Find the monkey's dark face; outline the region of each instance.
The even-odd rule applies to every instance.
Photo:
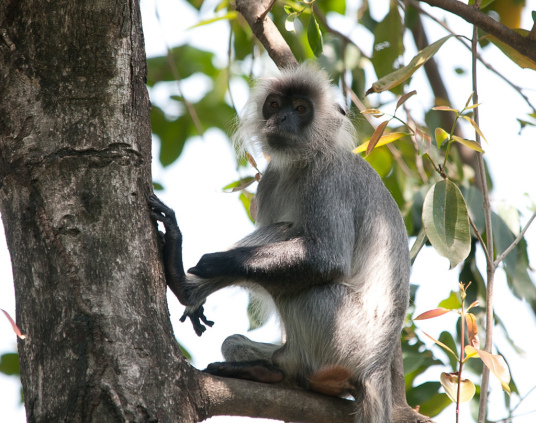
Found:
[[[276,149],[297,147],[296,142],[303,139],[303,132],[312,121],[314,116],[314,109],[313,104],[307,96],[298,94],[286,95],[276,93],[272,93],[267,96],[262,109],[263,118],[266,120],[265,128],[265,132],[268,143],[272,148]]]

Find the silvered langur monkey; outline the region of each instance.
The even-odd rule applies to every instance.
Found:
[[[332,395],[352,394],[356,400],[356,421],[366,423],[386,423],[391,421],[391,361],[398,342],[408,301],[410,264],[406,231],[399,209],[378,175],[366,161],[352,152],[356,139],[353,126],[338,103],[336,90],[325,73],[310,64],[282,71],[279,77],[261,79],[254,87],[234,138],[242,145],[252,142],[259,145],[270,159],[268,166],[258,185],[256,230],[226,251],[203,255],[197,265],[184,274],[181,247],[182,238],[173,211],[153,196],[149,200],[153,217],[165,225],[164,254],[167,284],[186,308],[184,319],[189,316],[199,336],[212,323],[205,318],[202,307],[207,296],[220,289],[231,285],[245,287],[274,307],[280,319],[285,342],[281,345],[254,342],[241,335],[232,335],[221,346],[225,362],[210,364],[206,371],[215,375],[297,386]]]

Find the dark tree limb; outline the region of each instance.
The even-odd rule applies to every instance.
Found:
[[[220,415],[245,416],[257,418],[267,418],[300,423],[322,423],[326,422],[349,423],[355,423],[355,410],[353,401],[341,398],[328,396],[303,390],[242,380],[210,376],[200,372],[199,379],[201,390],[205,396],[205,404],[207,413],[204,418]],[[394,385],[401,384],[394,399],[395,404],[393,408],[393,423],[432,423],[431,419],[412,410],[405,402],[403,372],[401,350],[397,352],[400,360],[396,359],[392,369],[400,369],[399,378],[394,378]]]
[[[452,13],[475,25],[491,35],[495,36],[498,39],[534,61],[536,61],[536,40],[529,37],[524,37],[477,9],[455,0],[422,0],[420,1]]]

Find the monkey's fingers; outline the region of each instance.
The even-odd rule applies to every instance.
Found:
[[[194,311],[193,312],[189,311],[185,311],[179,321],[184,322],[188,318],[191,320],[194,330],[199,337],[206,331],[206,327],[202,323],[210,327],[214,325],[213,321],[208,320],[204,314],[204,309],[202,305]]]
[[[176,219],[174,211],[163,203],[160,199],[153,194],[148,197],[148,203],[152,210],[151,215],[153,218],[161,221],[165,223],[166,219],[176,224]]]

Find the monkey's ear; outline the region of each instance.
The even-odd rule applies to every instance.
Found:
[[[335,106],[338,111],[343,115],[346,116],[346,112],[340,104],[336,103]]]

